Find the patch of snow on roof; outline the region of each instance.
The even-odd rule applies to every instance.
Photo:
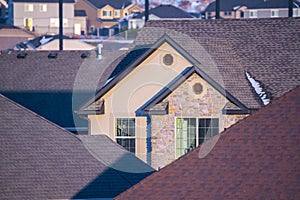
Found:
[[[43,37],[40,41],[41,45],[43,45],[47,43],[54,38],[52,37],[46,38],[44,35]]]
[[[239,5],[234,7],[233,8],[234,11],[238,10],[241,6]]]
[[[110,78],[104,83],[103,88],[105,86],[115,78],[115,76],[114,76]]]
[[[265,106],[266,105],[270,103],[270,99],[268,99],[267,95],[263,90],[263,89],[258,81],[257,81],[252,77],[251,76],[247,71],[246,74],[248,80],[251,84],[253,88],[254,88],[256,93],[260,96],[261,99]]]

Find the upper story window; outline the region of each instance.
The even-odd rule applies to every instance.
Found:
[[[135,153],[135,118],[118,118],[116,119],[115,132],[116,142],[120,145],[122,146],[129,151],[133,153]]]
[[[33,4],[25,4],[24,10],[26,11],[24,12],[33,12],[34,8],[33,10]]]
[[[40,4],[39,6],[40,12],[47,12],[47,4]]]
[[[231,16],[232,12],[231,14],[231,11],[225,11],[224,14],[226,16]]]
[[[271,17],[279,17],[279,10],[271,10]]]
[[[251,11],[250,12],[250,18],[257,18],[257,11],[255,10]]]
[[[177,158],[183,155],[192,149],[203,143],[203,142],[216,135],[219,134],[219,119],[217,118],[177,118],[176,121],[176,156]]]
[[[119,10],[115,10],[114,12],[114,16],[115,18],[119,18],[120,16],[120,11]]]
[[[59,18],[50,18],[50,27],[59,27]],[[68,19],[64,18],[63,21],[63,25],[64,27],[68,27]]]
[[[111,16],[112,14],[112,12],[107,10],[103,10],[105,11],[102,11],[102,15],[105,16]]]

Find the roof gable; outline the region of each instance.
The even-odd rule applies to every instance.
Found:
[[[299,185],[300,170],[299,165],[300,161],[299,146],[300,137],[299,130],[299,120],[300,105],[298,101],[300,97],[300,87],[297,88],[277,99],[258,111],[229,128],[222,133],[216,144],[207,156],[202,159],[201,152],[205,151],[216,137],[209,140],[164,168],[148,177],[136,185],[114,199],[138,198],[157,199],[157,198],[168,199],[182,198],[187,199],[236,199],[255,198],[253,199],[278,198],[289,199],[300,198]]]
[[[168,110],[168,106],[162,106],[162,109],[155,108],[156,105],[160,103],[168,96],[178,87],[184,82],[193,74],[195,73],[201,77],[206,81],[231,102],[235,105],[237,105],[237,108],[232,109],[231,111],[235,110],[234,114],[249,114],[250,112],[245,106],[229,93],[226,91],[218,84],[210,78],[202,71],[197,67],[190,67],[188,68],[187,68],[173,80],[159,92],[151,99],[146,103],[137,111],[137,115],[142,114],[166,114],[168,113],[167,108]],[[224,113],[226,113],[226,110],[223,110]]]
[[[153,45],[141,46],[136,46],[136,48],[129,52],[125,57],[116,67],[101,90],[97,93],[94,99],[92,99],[83,106],[80,109],[77,113],[80,114],[89,114],[93,113],[95,107],[98,107],[93,105],[93,103],[96,102],[112,88],[117,84],[141,63],[145,59],[150,55],[164,43],[166,42],[182,56],[188,61],[194,65],[197,70],[205,80],[217,87],[219,91],[224,90],[223,86],[215,82],[211,77],[201,70],[201,63],[192,56],[184,49],[171,38],[167,35],[169,34],[165,34],[159,38]],[[234,102],[236,102],[239,107],[243,108],[244,112],[246,110],[246,106],[236,99],[226,90],[226,95],[223,91],[224,96],[230,96]],[[103,108],[99,108],[100,110],[95,110],[99,114],[104,114],[98,111],[102,110],[101,111],[105,112]],[[210,69],[213,71],[218,69]]]
[[[132,4],[131,1],[127,0],[112,0],[114,1],[110,0],[85,0],[89,2],[97,8],[100,9],[107,5],[108,5],[114,8],[115,9],[123,9],[127,7]]]

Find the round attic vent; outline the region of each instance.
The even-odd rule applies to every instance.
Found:
[[[193,86],[193,90],[195,94],[201,94],[203,91],[203,87],[201,83],[195,83]]]
[[[163,63],[168,66],[172,65],[174,61],[174,59],[172,55],[170,54],[165,54],[163,58]]]

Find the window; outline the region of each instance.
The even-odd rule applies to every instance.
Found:
[[[50,18],[50,27],[59,27],[59,18]],[[63,21],[63,26],[66,27],[68,26],[68,19],[64,18]]]
[[[225,11],[224,14],[226,16],[231,16],[231,11]]]
[[[104,10],[102,13],[103,16],[111,16],[111,11]]]
[[[47,4],[41,4],[39,6],[40,8],[40,12],[47,12]]]
[[[120,11],[116,10],[115,12],[114,10],[114,16],[115,18],[119,18],[120,16]]]
[[[279,17],[279,10],[271,10],[271,17]]]
[[[32,31],[33,29],[33,19],[31,18],[24,18],[24,28],[27,30]]]
[[[116,121],[116,132],[115,130],[116,136],[116,140],[118,144],[119,144],[129,151],[133,153],[135,153],[135,118],[117,118]]]
[[[250,11],[250,18],[257,18],[257,11]]]
[[[33,4],[25,4],[25,12],[33,12]]]
[[[219,134],[219,119],[217,118],[177,118],[176,121],[176,156],[177,158],[183,155],[192,149],[203,143],[203,142],[216,135]]]

